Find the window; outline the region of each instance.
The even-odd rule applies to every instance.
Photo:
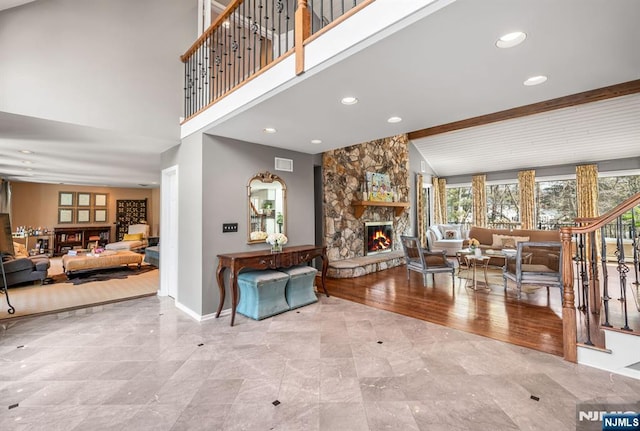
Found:
[[[472,223],[472,205],[471,186],[466,187],[455,187],[447,188],[446,192],[447,208],[447,222],[457,224]]]
[[[599,198],[599,212],[601,215],[611,210],[628,198],[640,192],[640,175],[629,175],[625,176],[601,176],[598,178]]]
[[[509,184],[495,184],[486,186],[487,204],[487,222],[489,227],[496,228],[516,228],[520,226],[519,217],[519,203],[518,186],[516,182]]]
[[[599,197],[598,195],[599,210],[599,214],[602,215],[611,210],[630,197],[640,192],[640,175],[621,175],[619,176],[613,176],[599,177],[598,181]],[[633,224],[635,224],[636,232],[640,230],[640,212],[636,206],[632,212],[628,211],[621,216],[621,226],[623,238],[628,239],[633,238]],[[617,235],[617,220],[605,226],[605,236],[615,238]]]
[[[539,229],[552,230],[558,229],[563,226],[574,226],[573,220],[577,216],[576,203],[576,183],[575,179],[568,179],[566,180],[558,180],[540,181],[536,183],[536,217]]]

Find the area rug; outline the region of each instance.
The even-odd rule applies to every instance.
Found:
[[[121,279],[125,279],[130,276],[134,276],[146,273],[147,272],[156,270],[155,266],[145,265],[140,268],[138,268],[127,266],[122,266],[114,268],[108,268],[97,270],[83,271],[72,274],[68,276],[64,274],[57,274],[46,280],[46,284],[57,283],[71,283],[75,285],[79,285],[91,282]]]
[[[133,268],[122,277],[122,274],[96,273],[80,279],[80,283],[76,284],[63,274],[53,274],[52,279],[53,283],[42,285],[36,284],[8,289],[11,303],[15,308],[15,314],[9,314],[5,295],[0,295],[0,322],[7,321],[21,317],[57,313],[147,296],[156,295],[159,288],[159,271],[155,267],[144,264],[140,271]]]

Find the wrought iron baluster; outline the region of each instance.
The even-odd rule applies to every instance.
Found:
[[[635,280],[632,284],[638,287],[639,283],[639,249],[639,245],[638,243],[639,239],[637,234],[635,216],[635,210],[640,207],[635,207],[631,209],[631,234],[633,254],[633,260],[634,268]]]
[[[583,303],[584,308],[583,312],[585,319],[585,324],[587,336],[587,339],[584,344],[589,345],[593,345],[593,342],[591,341],[590,324],[589,291],[588,293],[589,283],[589,276],[587,270],[587,258],[585,248],[585,240],[586,234],[580,234],[580,243],[579,248],[581,252],[580,264],[581,268],[581,283]]]
[[[333,1],[334,0],[330,0],[329,4],[330,10],[329,15],[330,13],[330,21],[331,23],[334,19]]]
[[[617,217],[617,242],[618,248],[617,252],[618,262],[617,269],[619,273],[620,283],[620,300],[622,304],[623,311],[624,325],[621,330],[632,331],[628,324],[628,314],[626,296],[626,280],[629,269],[625,262],[623,242],[623,233],[622,216]]]
[[[285,0],[286,15],[285,18],[285,31],[286,37],[285,52],[288,52],[290,48],[289,43],[289,23],[290,19],[289,8],[289,0]]]
[[[593,231],[589,233],[589,244],[590,248],[589,259],[589,264],[590,294],[593,293],[593,297],[591,299],[592,309],[592,313],[599,314],[600,296],[600,291],[597,262],[597,255],[596,232]]]
[[[602,297],[603,301],[604,315],[604,321],[601,325],[607,327],[612,327],[609,321],[609,302],[610,298],[608,290],[608,279],[607,256],[607,250],[606,243],[605,230],[603,226],[600,230],[601,236],[601,260],[603,291]]]
[[[314,18],[314,7],[315,1],[311,0],[309,0],[308,3],[309,12],[311,17],[310,21],[311,25],[310,33],[313,34],[315,33],[314,21],[313,16]],[[296,6],[294,10],[294,13],[296,9],[297,11],[297,0],[296,2]],[[296,31],[294,26],[294,32]]]

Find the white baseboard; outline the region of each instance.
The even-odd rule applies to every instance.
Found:
[[[212,313],[201,315],[195,312],[183,304],[176,300],[175,303],[176,308],[177,308],[195,320],[199,322],[207,320],[214,319],[216,313]],[[220,317],[230,315],[230,309],[226,309],[221,312]]]

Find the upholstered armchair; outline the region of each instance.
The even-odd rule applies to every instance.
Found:
[[[427,274],[431,274],[435,283],[435,273],[450,273],[452,277],[452,281],[455,286],[455,280],[454,276],[455,268],[454,264],[448,260],[444,251],[429,251],[422,248],[417,237],[409,236],[401,236],[401,240],[405,256],[407,271],[407,276],[410,280],[410,271],[420,272],[423,276],[423,283],[426,287],[427,281]]]
[[[560,242],[535,242],[527,241],[517,243],[517,249],[515,254],[507,258],[503,271],[504,289],[507,289],[509,280],[516,283],[517,295],[520,299],[523,285],[541,285],[546,287],[548,292],[549,287],[559,287],[561,294],[563,289],[562,280],[561,261],[562,251]],[[539,258],[542,256],[546,257],[539,263],[529,263],[531,260],[524,258],[527,254],[531,257],[534,253]]]
[[[128,233],[124,236],[122,241],[107,244],[105,247],[108,250],[125,250],[136,251],[143,250],[148,244],[149,228],[149,224],[133,224],[128,227]]]

